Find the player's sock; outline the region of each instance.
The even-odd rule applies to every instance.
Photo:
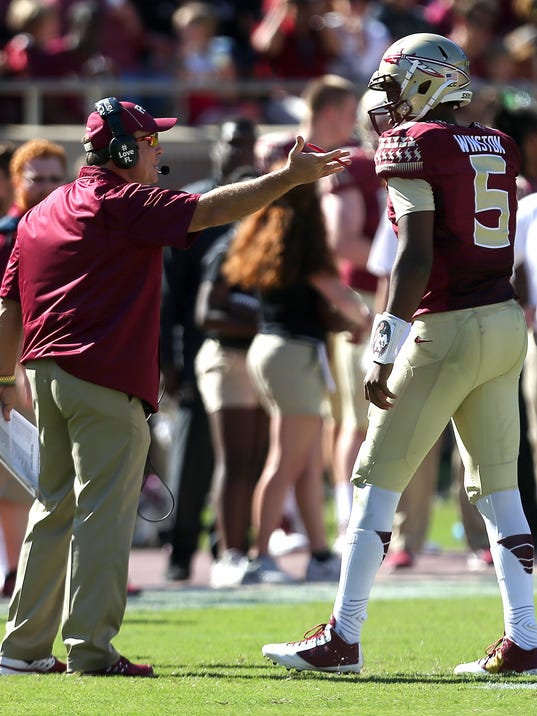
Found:
[[[353,485],[349,481],[345,482],[339,482],[334,485],[334,499],[337,525],[341,531],[347,526],[352,508],[353,496]]]
[[[534,555],[533,540],[522,507],[519,490],[510,490],[488,495],[477,501],[476,505],[483,517],[486,527],[502,600],[504,617],[505,635],[523,649],[532,649],[537,647],[537,625],[535,617],[533,590],[533,565]]]
[[[357,643],[360,639],[362,626],[367,616],[367,605],[376,574],[388,550],[394,514],[400,497],[398,493],[371,486],[367,486],[359,489],[359,494],[353,505],[347,533],[347,546],[343,553],[341,572],[333,613],[336,621],[336,632],[349,643]]]

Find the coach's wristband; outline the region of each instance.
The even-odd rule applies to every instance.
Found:
[[[0,386],[12,386],[16,384],[16,377],[13,373],[13,375],[4,376],[0,376]]]
[[[380,364],[388,364],[393,363],[410,331],[411,324],[387,312],[375,316],[372,329],[370,345],[373,361]]]

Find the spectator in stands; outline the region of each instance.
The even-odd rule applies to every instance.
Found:
[[[236,112],[236,94],[232,84],[238,74],[234,59],[233,44],[231,38],[217,34],[218,28],[218,17],[215,9],[210,3],[200,2],[188,2],[181,5],[173,14],[172,21],[177,37],[177,75],[180,81],[195,86],[186,94],[188,118],[190,124],[214,123],[222,119],[231,112]],[[216,92],[211,84],[225,88],[225,92]],[[232,109],[225,109],[230,104]]]
[[[500,39],[496,30],[496,25],[499,14],[499,0],[455,0],[453,20],[453,28],[449,36],[452,40],[462,47],[470,60],[473,79],[492,80],[490,59],[492,51],[501,50],[499,46]]]
[[[522,90],[508,90],[500,94],[500,102],[493,121],[494,126],[511,135],[515,140],[520,149],[522,161],[521,171],[517,180],[518,186],[519,198],[527,194],[537,192],[537,101],[526,92]]]
[[[511,53],[512,59],[515,66],[515,75],[517,79],[535,81],[537,77],[537,64],[535,59],[537,52],[537,7],[534,0],[513,0],[512,6],[515,16],[519,22],[518,26],[513,26],[505,36],[504,40]]]
[[[5,46],[0,54],[0,73],[7,78],[18,79],[42,79],[76,77],[88,74],[95,49],[95,41],[99,33],[99,15],[93,6],[87,6],[87,12],[73,15],[73,23],[68,32],[61,34],[61,18],[58,4],[51,2],[44,3],[37,0],[12,0],[8,8],[6,20],[8,26],[14,35]],[[43,123],[63,123],[80,122],[85,115],[84,103],[79,96],[63,96],[53,95],[45,98],[43,109]],[[8,106],[3,107],[4,121],[21,122],[20,100],[10,99]],[[98,63],[99,71],[107,70],[109,66]]]
[[[306,79],[316,77],[326,73],[328,63],[340,54],[340,43],[336,33],[324,21],[323,16],[329,8],[327,0],[274,0],[265,15],[251,34],[251,43],[261,60],[265,60],[271,76],[277,79]]]
[[[256,58],[255,52],[250,42],[250,36],[255,26],[261,21],[263,14],[262,9],[264,0],[234,0],[230,2],[213,2],[218,12],[220,33],[233,39],[234,56],[238,73],[240,78],[247,79],[251,77]]]
[[[0,217],[4,216],[11,205],[13,197],[13,188],[10,173],[10,162],[16,147],[14,143],[7,141],[0,143]]]
[[[339,35],[340,49],[336,58],[328,63],[328,72],[340,75],[354,81],[363,83],[367,82],[377,67],[381,57],[391,42],[391,34],[387,27],[372,15],[373,0],[332,0],[332,11],[324,15],[324,21]]]
[[[453,21],[455,0],[429,0],[424,6],[424,17],[433,29],[432,31],[445,36],[449,35],[453,28]]]
[[[396,40],[411,33],[430,32],[434,31],[425,16],[423,4],[417,0],[384,0],[375,6],[374,11],[374,15],[378,21],[382,22],[389,30],[392,40]]]

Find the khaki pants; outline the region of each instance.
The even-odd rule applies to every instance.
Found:
[[[410,335],[395,363],[389,382],[390,390],[398,396],[393,408],[386,412],[371,405],[369,413],[369,428],[356,460],[353,484],[372,484],[394,491],[402,491],[452,417],[458,446],[465,468],[465,489],[473,503],[482,496],[498,490],[517,489],[517,466],[520,427],[518,401],[518,380],[526,352],[527,338],[524,315],[514,300],[499,304],[423,316],[414,321]]]
[[[52,360],[40,360],[27,364],[40,438],[40,491],[44,502],[35,502],[30,512],[27,533],[21,554],[15,590],[10,606],[6,632],[0,651],[10,658],[32,660],[49,656],[61,621],[70,670],[88,671],[103,668],[115,662],[119,656],[111,643],[121,625],[125,610],[129,557],[144,467],[149,445],[149,432],[141,402],[122,393],[77,379],[64,371]]]

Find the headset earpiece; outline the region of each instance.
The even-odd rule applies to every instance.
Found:
[[[99,101],[95,105],[95,109],[106,122],[112,134],[112,138],[108,147],[111,159],[119,167],[125,169],[133,168],[137,164],[139,157],[139,149],[138,144],[133,135],[126,133],[121,118],[122,107],[116,97],[109,97]]]

